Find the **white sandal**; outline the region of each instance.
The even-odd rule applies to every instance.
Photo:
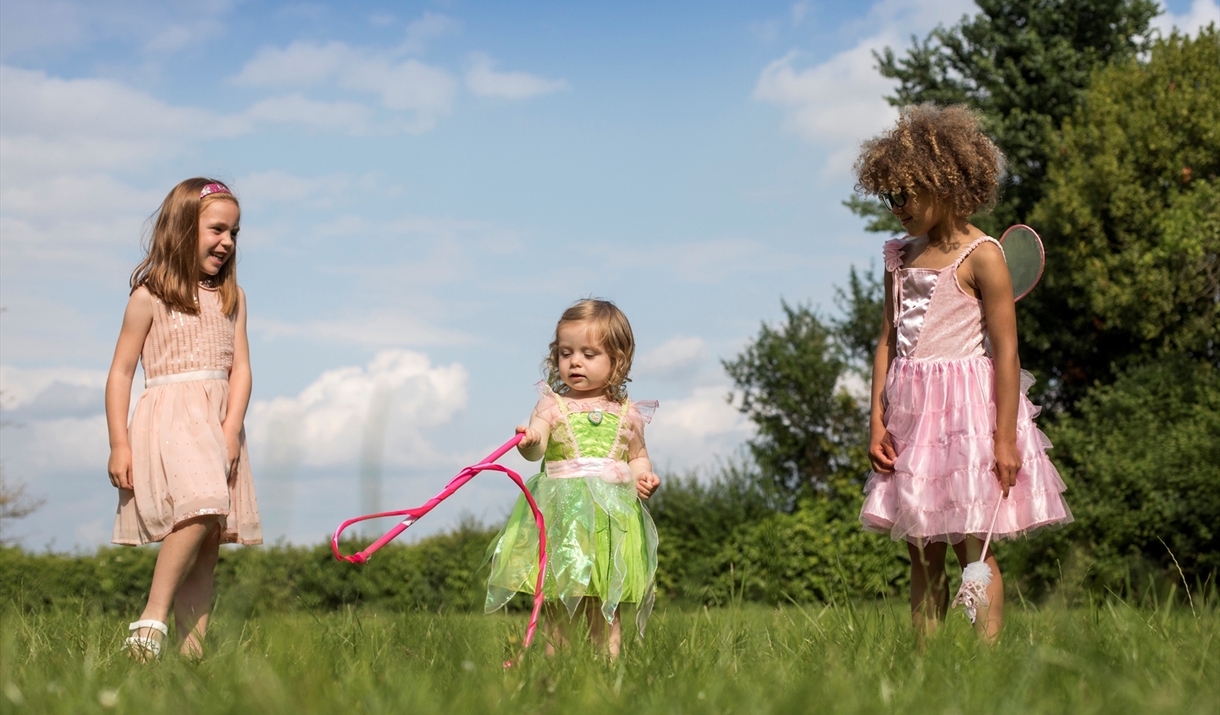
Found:
[[[130,623],[129,630],[134,631],[144,628],[148,628],[158,631],[163,635],[161,639],[154,638],[150,635],[132,635],[125,639],[125,646],[134,657],[146,658],[150,655],[154,658],[160,657],[162,642],[168,635],[168,628],[165,623],[152,619],[145,619]]]

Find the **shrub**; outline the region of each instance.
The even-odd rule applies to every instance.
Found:
[[[1056,447],[1051,453],[1069,487],[1066,496],[1077,521],[1062,531],[1009,546],[1015,570],[1035,593],[1059,577],[1059,567],[1075,547],[1090,567],[1085,581],[1096,590],[1111,589],[1128,592],[1133,578],[1141,589],[1148,576],[1180,582],[1175,557],[1191,587],[1215,578],[1220,565],[1220,493],[1217,489],[1220,458],[1220,376],[1213,366],[1179,357],[1126,370],[1112,385],[1095,386],[1079,404],[1078,415],[1067,416],[1045,429]]]

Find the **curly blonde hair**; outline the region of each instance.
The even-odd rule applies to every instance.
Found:
[[[903,107],[897,125],[887,132],[865,142],[854,167],[857,177],[856,192],[875,195],[887,192],[905,191],[947,197],[956,215],[965,217],[994,205],[1005,162],[1003,154],[981,129],[979,114],[963,105],[938,106],[930,103]]]
[[[557,324],[554,338],[549,346],[549,353],[543,364],[546,380],[551,389],[558,394],[565,394],[570,388],[561,380],[559,372],[559,347],[558,330],[567,323],[590,322],[600,334],[603,349],[607,352],[611,362],[611,374],[605,391],[608,398],[621,402],[627,398],[626,383],[630,382],[628,375],[633,361],[635,346],[631,326],[624,313],[610,301],[590,298],[578,301],[564,312]]]

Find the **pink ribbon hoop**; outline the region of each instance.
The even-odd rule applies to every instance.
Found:
[[[336,530],[332,538],[332,550],[336,559],[358,564],[368,563],[371,555],[387,544],[482,471],[494,471],[506,474],[521,490],[534,516],[539,533],[539,570],[535,588],[534,603],[523,644],[527,649],[532,641],[544,600],[543,586],[547,565],[546,529],[543,515],[519,474],[511,469],[494,462],[518,444],[524,435],[516,435],[478,464],[463,468],[453,480],[439,493],[419,508],[377,513],[356,517],[343,522]],[[351,555],[345,555],[340,552],[339,542],[342,532],[353,524],[366,520],[393,516],[407,516],[403,520],[363,550]]]

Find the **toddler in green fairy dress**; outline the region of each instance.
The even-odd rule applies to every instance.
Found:
[[[621,646],[620,603],[637,603],[636,624],[641,637],[653,605],[657,540],[655,525],[642,503],[660,486],[645,448],[643,429],[658,405],[655,401],[633,402],[627,399],[625,386],[634,354],[634,341],[628,319],[611,302],[591,299],[579,301],[561,315],[546,363],[548,379],[538,384],[541,397],[527,425],[516,428],[524,436],[517,448],[530,462],[543,458],[542,470],[526,484],[545,517],[549,566],[544,588],[548,599],[554,597],[566,607],[566,616],[556,602],[547,603],[548,654],[567,642],[567,625],[579,610],[588,620],[590,637],[616,658]],[[518,592],[533,593],[537,575],[538,529],[523,496],[487,553],[491,564],[486,609],[490,613],[505,605]]]

